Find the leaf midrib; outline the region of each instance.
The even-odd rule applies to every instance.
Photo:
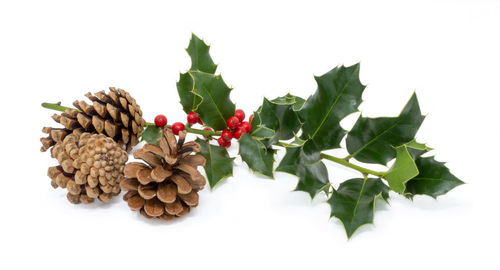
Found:
[[[354,157],[371,144],[382,136],[384,135],[391,130],[396,126],[398,125],[401,120],[401,118],[400,118],[396,120],[396,122],[387,129],[382,132],[376,136],[374,138],[364,145],[354,153],[350,156]]]
[[[352,226],[357,210],[358,205],[363,193],[367,179],[364,179],[360,192],[360,193],[354,207],[353,214],[353,215],[350,222],[351,226]]]
[[[313,139],[322,127],[331,113],[334,107],[338,102],[343,95],[344,92],[346,88],[351,82],[355,73],[356,72],[353,72],[350,77],[348,81],[344,86],[339,94],[335,100],[335,101],[331,106],[327,114],[324,116],[322,121],[311,137],[311,139]]]

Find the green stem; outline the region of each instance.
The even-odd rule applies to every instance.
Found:
[[[344,166],[355,170],[362,173],[362,174],[366,175],[370,174],[379,177],[383,177],[385,174],[385,172],[380,172],[368,169],[351,163],[345,159],[340,158],[329,155],[324,153],[320,153],[321,158],[329,160]],[[295,146],[295,145],[283,143],[284,142],[280,142],[276,143],[277,146],[286,147]]]
[[[190,133],[202,135],[206,137],[213,136],[220,136],[221,132],[220,131],[216,131],[202,130],[189,127],[186,126],[185,128],[188,133]],[[60,105],[60,103],[49,103],[45,102],[40,105],[43,107],[49,109],[58,111],[63,112],[68,109],[73,109],[75,108],[71,108]],[[153,123],[146,123],[146,126],[155,126],[155,124]],[[169,125],[167,125],[167,127],[172,127]]]
[[[64,107],[66,106],[61,106],[60,103],[47,103],[45,102],[40,105],[43,107],[49,109],[58,111],[63,112],[68,109],[73,109],[75,108]]]
[[[188,133],[190,133],[202,135],[206,137],[213,136],[220,136],[221,134],[221,132],[220,131],[216,131],[204,130],[193,128],[186,126],[185,129]],[[150,122],[146,123],[146,126],[155,126],[155,124],[153,123],[148,123]],[[168,128],[171,128],[171,125],[167,125]]]
[[[336,157],[323,153],[321,153],[320,156],[325,159],[332,161],[339,164],[350,168],[358,171],[364,174],[368,174],[380,177],[383,177],[385,174],[385,172],[380,172],[368,169],[354,164],[349,162],[344,159]]]

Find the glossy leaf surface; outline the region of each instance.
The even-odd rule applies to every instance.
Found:
[[[197,154],[205,157],[206,161],[204,168],[210,187],[212,188],[224,178],[233,174],[233,160],[235,159],[230,157],[225,147],[216,146],[198,138],[196,142],[200,144],[202,150]]]
[[[316,146],[317,150],[323,150],[336,148],[340,148],[340,143],[346,132],[339,124],[342,119],[348,115],[357,111],[361,101],[361,97],[365,86],[360,83],[359,76],[359,64],[348,67],[337,67],[325,74],[319,77],[315,77],[318,87],[315,93],[309,97],[299,112],[300,119],[303,124],[301,138],[311,140]]]
[[[375,201],[377,197],[388,198],[388,188],[379,178],[370,178],[366,179],[358,178],[350,179],[340,184],[339,188],[333,191],[333,194],[327,202],[331,207],[331,216],[335,216],[341,220],[345,228],[348,237],[350,238],[359,227],[366,224],[373,223]]]
[[[388,161],[396,157],[396,151],[394,147],[404,144],[413,140],[417,132],[425,117],[421,113],[416,95],[414,93],[410,100],[398,117],[392,117],[370,118],[360,117],[357,121],[352,129],[349,133],[346,141],[347,149],[351,156],[362,162],[369,163],[376,163],[386,165]]]

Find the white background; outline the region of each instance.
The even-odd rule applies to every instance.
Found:
[[[0,269],[361,269],[498,269],[499,217],[499,148],[500,5],[499,1],[324,1],[283,2],[253,1],[247,3],[208,1],[109,1],[0,1],[0,78],[2,129],[1,173]],[[47,154],[39,151],[42,126],[53,125],[50,112],[39,107],[42,101],[70,103],[76,99],[84,99],[84,93],[116,86],[131,92],[141,106],[148,122],[158,113],[166,114],[170,123],[185,120],[175,87],[179,74],[189,68],[189,58],[185,51],[192,31],[212,45],[211,53],[227,83],[235,88],[230,98],[249,114],[258,107],[264,96],[273,98],[290,92],[307,98],[316,88],[312,75],[321,75],[337,65],[361,62],[361,81],[367,85],[360,110],[367,116],[396,116],[415,90],[427,117],[418,135],[419,140],[435,148],[437,160],[447,161],[453,173],[467,183],[437,200],[419,196],[412,202],[392,193],[391,206],[377,206],[374,225],[364,226],[348,241],[340,221],[329,218],[329,207],[320,195],[312,202],[304,192],[290,192],[298,182],[295,177],[278,172],[274,181],[252,174],[239,157],[235,161],[234,175],[212,191],[207,188],[201,192],[200,205],[186,217],[170,223],[145,220],[117,196],[110,204],[74,205],[67,202],[63,190],[53,190],[46,174],[47,167],[56,163]],[[335,187],[343,180],[358,174],[328,162],[330,177]],[[356,120],[357,113],[342,123],[347,129]],[[237,143],[233,141],[231,155],[237,155]]]

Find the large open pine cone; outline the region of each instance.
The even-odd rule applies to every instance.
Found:
[[[138,143],[138,139],[141,135],[145,125],[145,121],[142,117],[142,112],[139,106],[129,93],[121,89],[110,87],[110,91],[106,94],[103,90],[94,94],[88,93],[84,95],[92,101],[92,105],[87,104],[85,101],[76,101],[72,104],[79,110],[73,109],[68,109],[64,112],[60,114],[54,114],[52,118],[57,122],[63,125],[65,128],[56,128],[44,127],[42,131],[50,136],[41,139],[42,144],[41,151],[45,152],[52,147],[55,143],[60,142],[69,134],[76,130],[81,133],[84,132],[104,134],[114,139],[120,146],[124,146],[127,152]]]
[[[136,151],[133,156],[146,162],[131,162],[126,164],[124,171],[126,179],[120,183],[122,190],[129,190],[123,197],[132,210],[139,210],[142,215],[148,218],[160,218],[164,220],[168,220],[185,215],[193,207],[198,206],[198,191],[202,189],[206,183],[204,176],[197,170],[197,166],[203,166],[206,158],[191,153],[200,151],[200,145],[194,141],[184,143],[186,132],[180,132],[178,142],[170,129],[165,129],[162,136],[158,141],[158,145],[146,144],[143,148]]]
[[[93,134],[87,133],[79,134],[75,132],[66,136],[62,142],[58,142],[51,150],[51,155],[58,160],[60,166],[49,167],[48,174],[52,181],[51,183],[54,188],[60,187],[68,190],[67,199],[73,203],[92,203],[96,197],[103,202],[109,202],[112,198],[120,193],[120,183],[123,179],[123,174],[124,166],[128,158],[127,153],[112,139],[102,134]]]

